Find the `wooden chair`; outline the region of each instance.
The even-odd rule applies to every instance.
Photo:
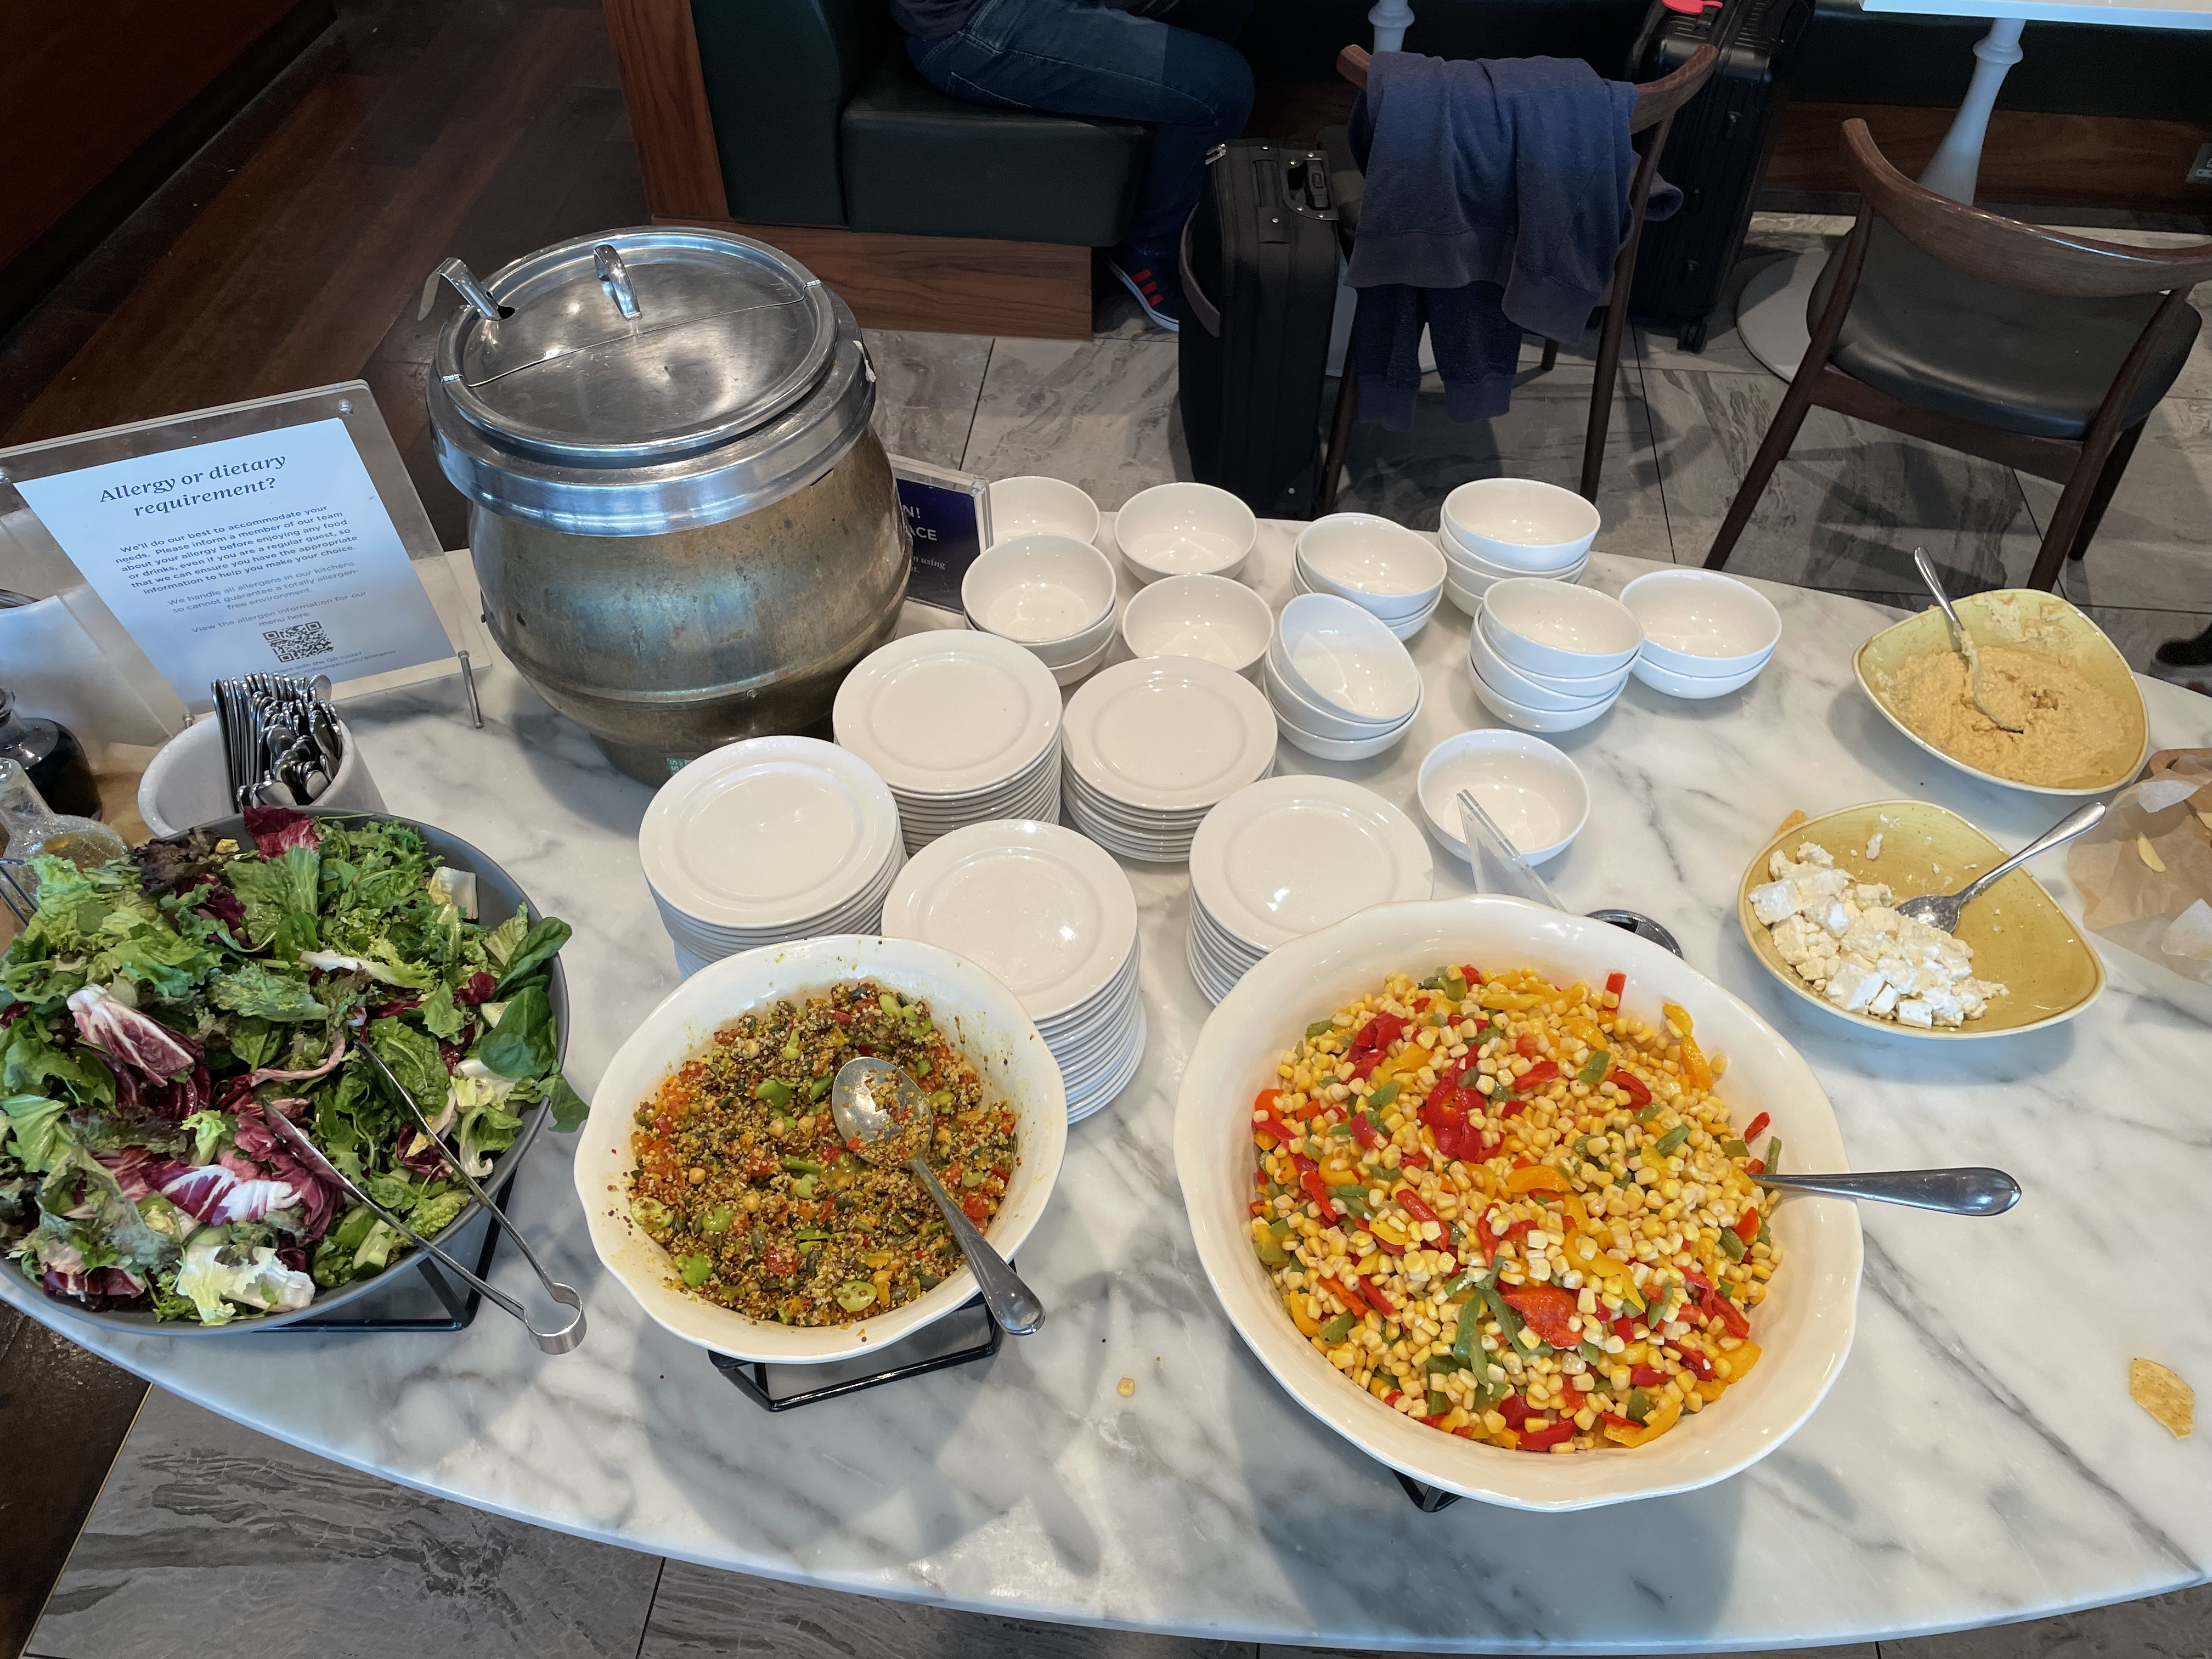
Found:
[[[1902,175],[1883,158],[1862,119],[1844,124],[1844,151],[1862,201],[1850,235],[1825,270],[1810,303],[1819,310],[1808,347],[1712,544],[1706,568],[1724,566],[1761,495],[1814,404],[2063,483],[2063,489],[2028,582],[2050,590],[2065,558],[2081,559],[2116,489],[2149,413],[2181,372],[2200,325],[2188,291],[2212,276],[2212,242],[2172,250],[2118,246],[2024,224],[1937,195]]]
[[[1631,183],[1631,228],[1617,257],[1602,322],[1578,490],[1594,502],[1602,467],[1605,438],[1618,371],[1627,306],[1649,194],[1674,113],[1705,86],[1719,58],[1711,45],[1701,46],[1683,66],[1663,78],[1639,86],[1630,119],[1631,139],[1640,159]],[[1333,512],[1358,406],[1357,376],[1348,362],[1341,379],[1324,455],[1319,511]],[[1370,56],[1364,48],[1348,45],[1340,54],[1337,69],[1346,80],[1364,90]],[[1541,366],[1548,371],[1557,361],[1558,342],[1547,340]]]

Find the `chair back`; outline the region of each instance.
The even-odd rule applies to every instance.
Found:
[[[2016,221],[1942,196],[1904,176],[1881,155],[1863,118],[1844,122],[1843,133],[1848,166],[1862,195],[1861,227],[1869,213],[1886,221],[1922,251],[1951,268],[1984,281],[2056,297],[2112,298],[2187,289],[2212,277],[2212,240],[2179,248],[2148,248],[2104,242]]]

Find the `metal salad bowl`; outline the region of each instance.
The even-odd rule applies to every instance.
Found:
[[[132,1334],[202,1338],[234,1337],[322,1319],[357,1300],[392,1288],[428,1258],[412,1248],[394,1254],[384,1271],[319,1294],[306,1308],[258,1316],[244,1311],[226,1325],[209,1326],[192,1320],[161,1320],[150,1310],[97,1310],[52,1295],[25,1277],[14,1261],[0,1261],[0,1300],[35,1319],[55,1311],[73,1321]],[[395,823],[416,829],[442,865],[476,874],[479,924],[488,928],[498,926],[530,902],[523,890],[499,865],[469,842],[432,825],[396,813],[320,812],[301,808],[310,817]],[[550,1119],[550,1102],[542,1100],[525,1119],[512,1145],[495,1158],[491,1173],[478,1183],[484,1191],[497,1194]],[[550,961],[548,993],[556,1029],[555,1070],[565,1060],[570,1010],[562,963],[557,955]],[[472,1200],[432,1241],[449,1252],[484,1207]],[[221,836],[247,839],[242,817],[233,816],[198,826]],[[544,914],[531,903],[533,918]]]

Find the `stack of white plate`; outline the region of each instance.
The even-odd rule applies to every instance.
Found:
[[[1601,524],[1596,507],[1574,492],[1536,480],[1497,477],[1472,481],[1449,493],[1440,512],[1438,546],[1449,566],[1444,592],[1455,605],[1472,617],[1482,595],[1498,580],[1532,577],[1575,583],[1587,567],[1591,544]]]
[[[1273,778],[1231,795],[1207,816],[1191,848],[1191,920],[1186,954],[1194,977],[1211,1002],[1218,1003],[1251,967],[1273,949],[1379,903],[1425,900],[1432,896],[1433,863],[1427,839],[1402,811],[1368,789],[1322,775]]]
[[[1091,679],[1067,701],[1064,738],[1066,811],[1074,827],[1113,854],[1139,860],[1174,863],[1185,858],[1200,824],[1218,802],[1273,771],[1277,726],[1267,700],[1249,680],[1221,665],[1194,657],[1144,658],[1112,665]]]
[[[703,963],[748,950],[822,935],[876,932],[885,896],[904,860],[898,808],[886,783],[861,759],[836,745],[803,737],[777,736],[741,741],[714,750],[687,765],[657,792],[640,829],[640,856],[651,890],[686,976]]]
[[[1298,593],[1323,592],[1344,598],[1376,616],[1401,642],[1415,636],[1439,608],[1449,570],[1445,559],[1430,538],[1382,518],[1359,514],[1335,514],[1315,521],[1299,534],[1294,550],[1294,585]]]
[[[1079,1120],[1110,1103],[1132,1080],[1146,1051],[1146,1024],[1139,993],[1136,902],[1128,878],[1110,855],[1070,830],[1039,822],[994,822],[969,826],[939,839],[915,857],[894,884],[884,908],[884,933],[936,945],[979,964],[1012,990],[1043,1037],[1063,1073],[1070,1121]]]
[[[939,629],[896,640],[865,658],[845,678],[832,708],[836,742],[875,769],[894,796],[909,853],[966,824],[1006,818],[1055,819],[1060,813],[1061,694],[1051,672],[1022,646],[992,634]]]

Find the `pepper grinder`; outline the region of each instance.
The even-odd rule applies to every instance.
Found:
[[[102,816],[99,787],[81,741],[68,728],[51,720],[17,714],[13,693],[0,687],[0,758],[14,760],[22,765],[42,798],[55,812],[97,819]]]

